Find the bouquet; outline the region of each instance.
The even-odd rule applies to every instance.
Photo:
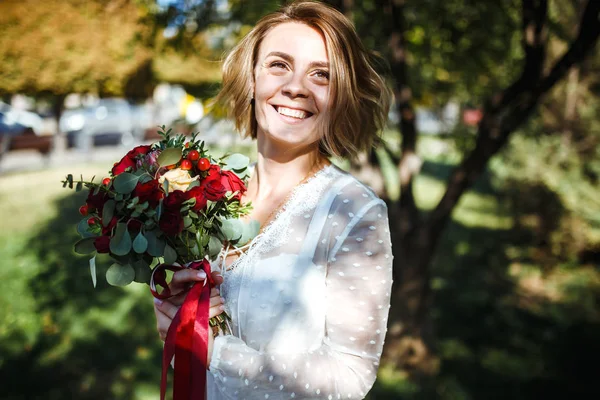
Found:
[[[251,204],[242,204],[241,198],[246,189],[248,158],[240,154],[232,154],[217,158],[212,157],[195,132],[187,142],[184,135],[173,135],[162,126],[159,134],[163,137],[159,142],[135,147],[113,166],[108,176],[98,182],[81,179],[76,182],[70,173],[62,183],[79,191],[87,187],[89,191],[85,204],[78,209],[83,218],[76,227],[81,237],[74,245],[74,252],[81,254],[94,254],[89,263],[94,287],[96,283],[96,253],[107,254],[113,263],[106,271],[106,279],[110,285],[125,286],[133,281],[149,283],[154,297],[163,299],[180,293],[171,294],[166,281],[168,270],[173,271],[188,267],[205,270],[210,282],[210,261],[219,255],[225,244],[239,246],[246,244],[258,234],[258,222],[243,223],[239,218],[251,211]],[[177,363],[189,355],[177,353],[179,347],[189,352],[194,333],[194,320],[200,330],[205,329],[199,316],[208,314],[208,293],[197,285],[191,288],[182,307],[186,315],[175,318],[167,336],[163,358],[163,393],[166,376],[165,362],[170,363],[172,356],[176,355],[176,371],[175,386],[177,387]],[[225,333],[229,333],[226,313],[210,320],[210,326],[216,326]],[[179,335],[184,330],[182,318],[192,325],[191,332]],[[202,303],[203,311],[199,311],[194,303]],[[190,306],[193,311],[193,319],[189,318]],[[162,286],[162,291],[158,293],[157,286]]]

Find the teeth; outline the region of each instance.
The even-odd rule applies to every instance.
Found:
[[[307,118],[308,117],[308,113],[304,111],[300,110],[296,110],[283,107],[278,107],[277,111],[281,114],[283,115],[301,119]]]

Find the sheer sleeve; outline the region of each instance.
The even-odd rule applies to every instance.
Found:
[[[364,205],[357,213],[352,215],[349,223],[330,248],[328,259],[326,282],[326,301],[325,336],[319,348],[303,353],[278,354],[258,351],[248,346],[240,339],[230,335],[216,337],[210,369],[224,394],[236,399],[236,392],[243,393],[245,398],[290,398],[355,399],[364,397],[375,381],[386,330],[392,279],[392,257],[386,206],[381,200],[375,199]]]

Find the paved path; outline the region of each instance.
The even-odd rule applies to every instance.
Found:
[[[62,166],[89,163],[105,163],[108,165],[118,160],[129,150],[121,146],[104,146],[97,147],[88,152],[79,151],[74,149],[67,150],[60,154],[53,154],[45,156],[34,150],[15,150],[4,154],[0,160],[0,175],[24,171],[35,171]]]

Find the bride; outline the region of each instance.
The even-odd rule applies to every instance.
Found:
[[[386,206],[369,188],[327,161],[330,156],[351,158],[370,148],[386,120],[390,96],[382,78],[373,69],[371,57],[364,48],[350,22],[336,10],[317,2],[296,2],[261,19],[256,26],[230,53],[223,66],[223,89],[218,97],[230,110],[239,130],[257,139],[258,159],[242,201],[251,201],[254,207],[249,218],[260,221],[261,232],[245,251],[228,248],[220,261],[221,287],[212,291],[210,317],[226,311],[232,319],[233,335],[210,337],[208,357],[208,373],[208,399],[364,398],[375,381],[386,330],[392,280],[392,258]],[[163,339],[182,299],[155,302],[158,329]],[[206,278],[203,272],[183,270],[176,273],[171,285],[183,287]]]

